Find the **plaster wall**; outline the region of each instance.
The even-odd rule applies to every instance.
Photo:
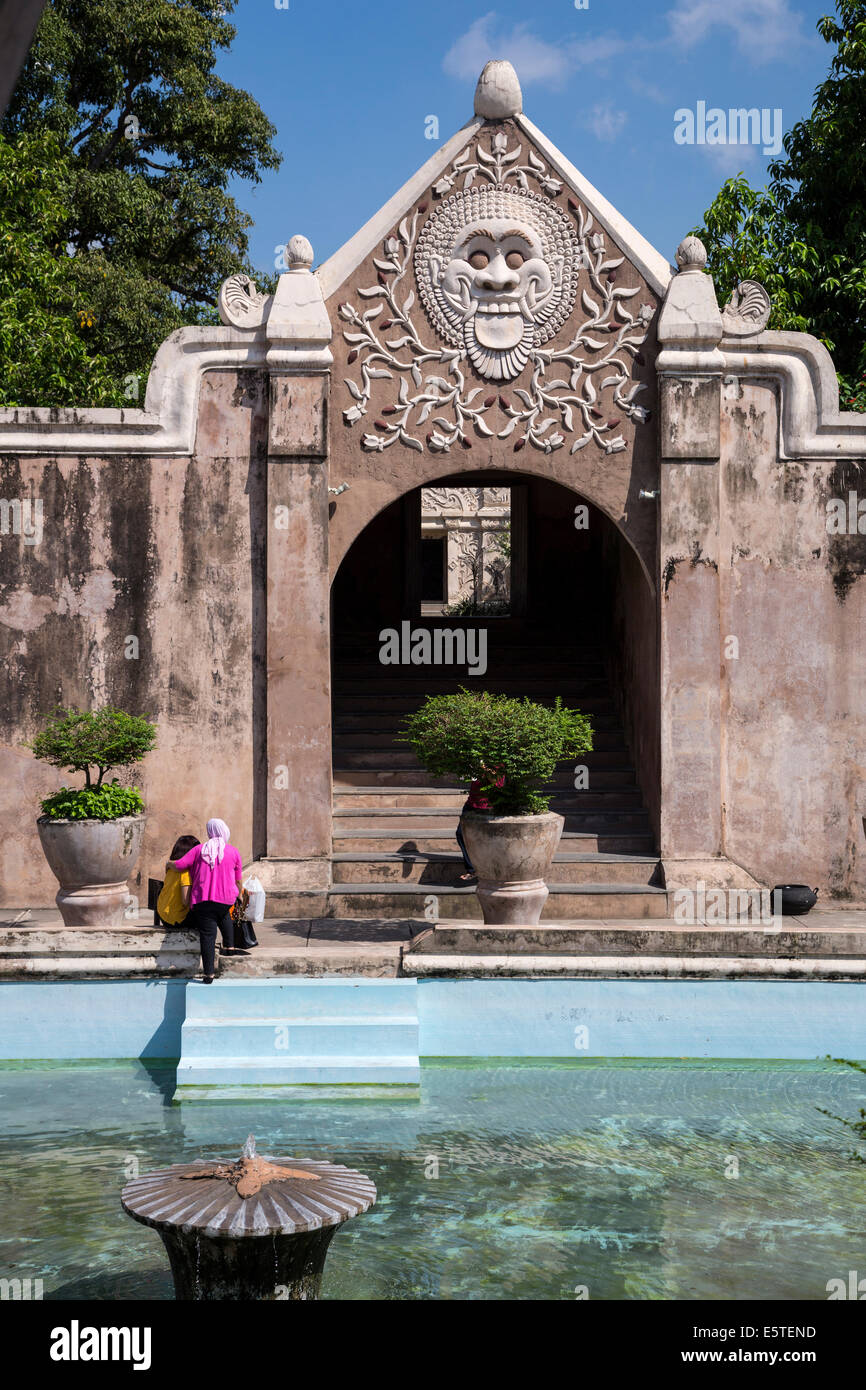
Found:
[[[262,783],[264,695],[264,497],[267,437],[267,373],[257,371],[207,372],[202,380],[195,450],[189,458],[130,455],[63,457],[4,456],[0,465],[0,497],[41,497],[45,517],[42,541],[32,546],[15,534],[0,537],[0,783],[3,787],[0,842],[0,901],[5,907],[52,903],[57,886],[44,861],[35,825],[39,799],[59,787],[64,774],[34,760],[22,744],[38,729],[41,716],[59,703],[93,707],[108,701],[159,721],[158,746],[134,775],[149,808],[144,845],[131,890],[143,898],[149,874],[158,878],[176,835],[191,831],[203,839],[205,818],[217,814],[226,820],[245,859],[260,849],[263,812],[249,788]],[[130,656],[130,638],[138,639],[138,657]]]
[[[866,900],[866,846],[862,822],[866,807],[866,542],[866,535],[828,535],[826,502],[832,497],[847,499],[850,490],[866,496],[866,467],[852,460],[778,460],[778,388],[772,383],[736,378],[723,391],[719,565],[722,654],[722,788],[724,852],[763,882],[807,882],[829,894]]]

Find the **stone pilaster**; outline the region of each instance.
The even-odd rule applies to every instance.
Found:
[[[722,337],[722,323],[711,278],[703,272],[707,254],[697,238],[687,238],[676,253],[680,272],[670,283],[659,320],[660,430],[660,665],[663,696],[661,711],[661,852],[664,861],[713,859],[722,854],[719,536],[719,478],[721,379],[724,361],[718,347]]]
[[[332,789],[328,500],[328,370],[299,362],[298,368],[271,367],[267,486],[267,859],[255,866],[275,910],[293,917],[323,913],[330,876]],[[289,242],[290,271],[281,277],[267,321],[267,337],[277,351],[289,344],[303,349],[320,347],[331,339],[331,329],[318,282],[311,272],[312,250],[302,237]]]

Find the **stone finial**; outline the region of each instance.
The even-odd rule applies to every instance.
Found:
[[[771,316],[771,300],[765,288],[758,282],[750,280],[739,281],[722,313],[722,323],[726,336],[743,337],[754,336],[764,331]]]
[[[698,237],[690,235],[683,239],[677,249],[676,260],[680,272],[693,272],[705,270],[707,262],[707,252],[705,246]]]
[[[287,247],[287,258],[290,270],[294,271],[303,270],[311,270],[314,258],[313,248],[309,240],[302,235],[295,235],[290,238]]]
[[[475,94],[474,107],[475,114],[488,120],[501,120],[519,114],[522,110],[522,94],[516,71],[509,61],[501,59],[487,61],[478,80]]]
[[[246,329],[258,328],[265,320],[271,297],[258,291],[255,281],[243,273],[237,273],[227,278],[222,284],[218,299],[218,313],[223,324]]]

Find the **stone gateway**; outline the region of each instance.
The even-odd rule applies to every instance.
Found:
[[[748,281],[720,308],[700,241],[687,236],[671,266],[525,115],[514,69],[497,61],[481,74],[474,115],[339,251],[317,267],[307,238],[292,236],[275,294],[263,295],[246,275],[230,276],[218,299],[222,326],[179,329],[164,342],[152,367],[143,410],[7,409],[0,411],[0,640],[2,644],[0,885],[6,908],[52,904],[56,886],[39,850],[35,814],[57,780],[24,746],[54,704],[113,705],[157,718],[160,742],[139,779],[149,814],[134,892],[141,900],[173,841],[219,809],[269,896],[269,911],[290,916],[422,916],[431,895],[445,918],[465,911],[442,866],[461,804],[457,789],[431,786],[399,738],[400,718],[425,695],[460,685],[567,701],[592,717],[597,737],[580,775],[566,767],[553,792],[568,839],[544,915],[552,920],[664,916],[678,890],[747,894],[779,883],[804,882],[841,901],[866,901],[866,537],[858,523],[866,492],[866,417],[840,411],[833,361],[813,337],[766,329],[771,307],[764,287]],[[409,662],[380,659],[381,632],[412,635]],[[423,880],[405,878],[407,846],[426,859]],[[474,653],[474,672],[445,658]],[[855,524],[828,526],[840,508]]]

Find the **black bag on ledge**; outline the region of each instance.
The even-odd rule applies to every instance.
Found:
[[[239,896],[231,909],[231,916],[234,929],[234,943],[236,948],[250,949],[259,945],[252,923],[246,920],[244,916],[248,903],[248,893],[244,890]]]

